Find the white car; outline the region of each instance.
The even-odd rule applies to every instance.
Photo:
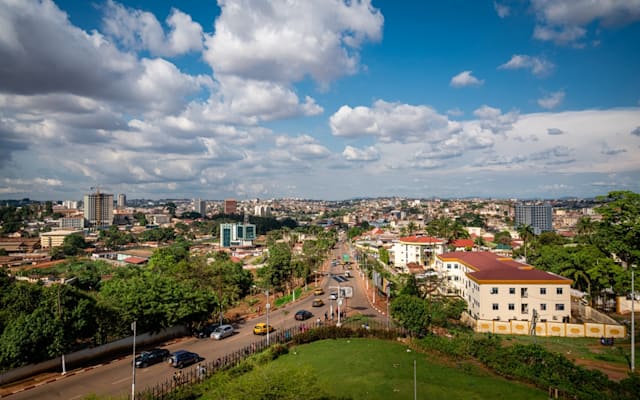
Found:
[[[330,293],[329,298],[329,300],[337,300],[337,293],[333,292],[334,293]]]
[[[234,331],[234,328],[230,325],[222,325],[218,327],[211,333],[211,338],[218,340],[220,340],[233,335]]]

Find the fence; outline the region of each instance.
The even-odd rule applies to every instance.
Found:
[[[182,386],[200,383],[216,372],[237,366],[240,362],[254,354],[262,351],[274,344],[287,344],[292,342],[295,336],[303,334],[315,328],[316,323],[308,323],[275,332],[269,334],[269,345],[266,337],[240,349],[214,360],[201,363],[184,370],[177,370],[173,377],[136,393],[136,399],[147,400],[167,400],[172,399],[172,392]],[[361,321],[351,321],[347,320],[342,325],[343,330],[363,329],[367,331],[388,330],[392,331],[399,335],[408,334],[405,330],[396,326],[388,328],[386,324],[376,321],[369,321],[365,323]],[[333,326],[333,323],[323,323],[318,326]]]
[[[626,331],[625,326],[601,323],[589,323],[577,324],[557,322],[537,322],[535,328],[536,335],[541,336],[582,337],[591,337],[598,338],[602,337],[621,338],[626,337]],[[518,334],[527,335],[531,334],[531,325],[530,321],[520,320],[505,321],[493,320],[474,320],[472,319],[468,322],[475,332],[482,332],[500,334]]]

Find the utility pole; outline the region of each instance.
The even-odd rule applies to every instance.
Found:
[[[63,282],[61,282],[58,287],[58,317],[63,328],[64,330],[64,324],[62,320],[62,316],[61,297],[61,289]],[[62,370],[62,375],[65,375],[66,373],[65,355],[64,353],[65,351],[63,347],[61,356]]]
[[[135,400],[135,385],[136,373],[135,356],[136,352],[135,347],[136,349],[136,321],[135,321],[131,324],[131,328],[133,331],[133,347],[132,368],[132,383],[131,400]]]
[[[632,298],[631,315],[632,313],[631,320],[631,372],[634,373],[635,371],[635,294],[634,275],[634,271],[637,265],[633,264],[631,266],[631,290]]]

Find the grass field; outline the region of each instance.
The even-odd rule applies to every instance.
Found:
[[[263,367],[293,370],[311,366],[321,387],[330,394],[355,399],[414,399],[414,359],[416,363],[417,399],[492,399],[500,396],[515,399],[547,399],[546,393],[526,385],[497,377],[472,364],[466,363],[449,365],[431,356],[410,351],[403,343],[368,339],[342,339],[338,340],[325,340],[291,348],[288,354]]]

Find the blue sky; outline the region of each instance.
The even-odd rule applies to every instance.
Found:
[[[366,196],[544,198],[601,195],[613,190],[640,190],[640,0],[547,0],[415,2],[381,1],[277,1],[237,0],[141,1],[7,0],[0,2],[0,182],[0,198],[77,199],[93,185],[134,198],[298,198],[341,199]]]

